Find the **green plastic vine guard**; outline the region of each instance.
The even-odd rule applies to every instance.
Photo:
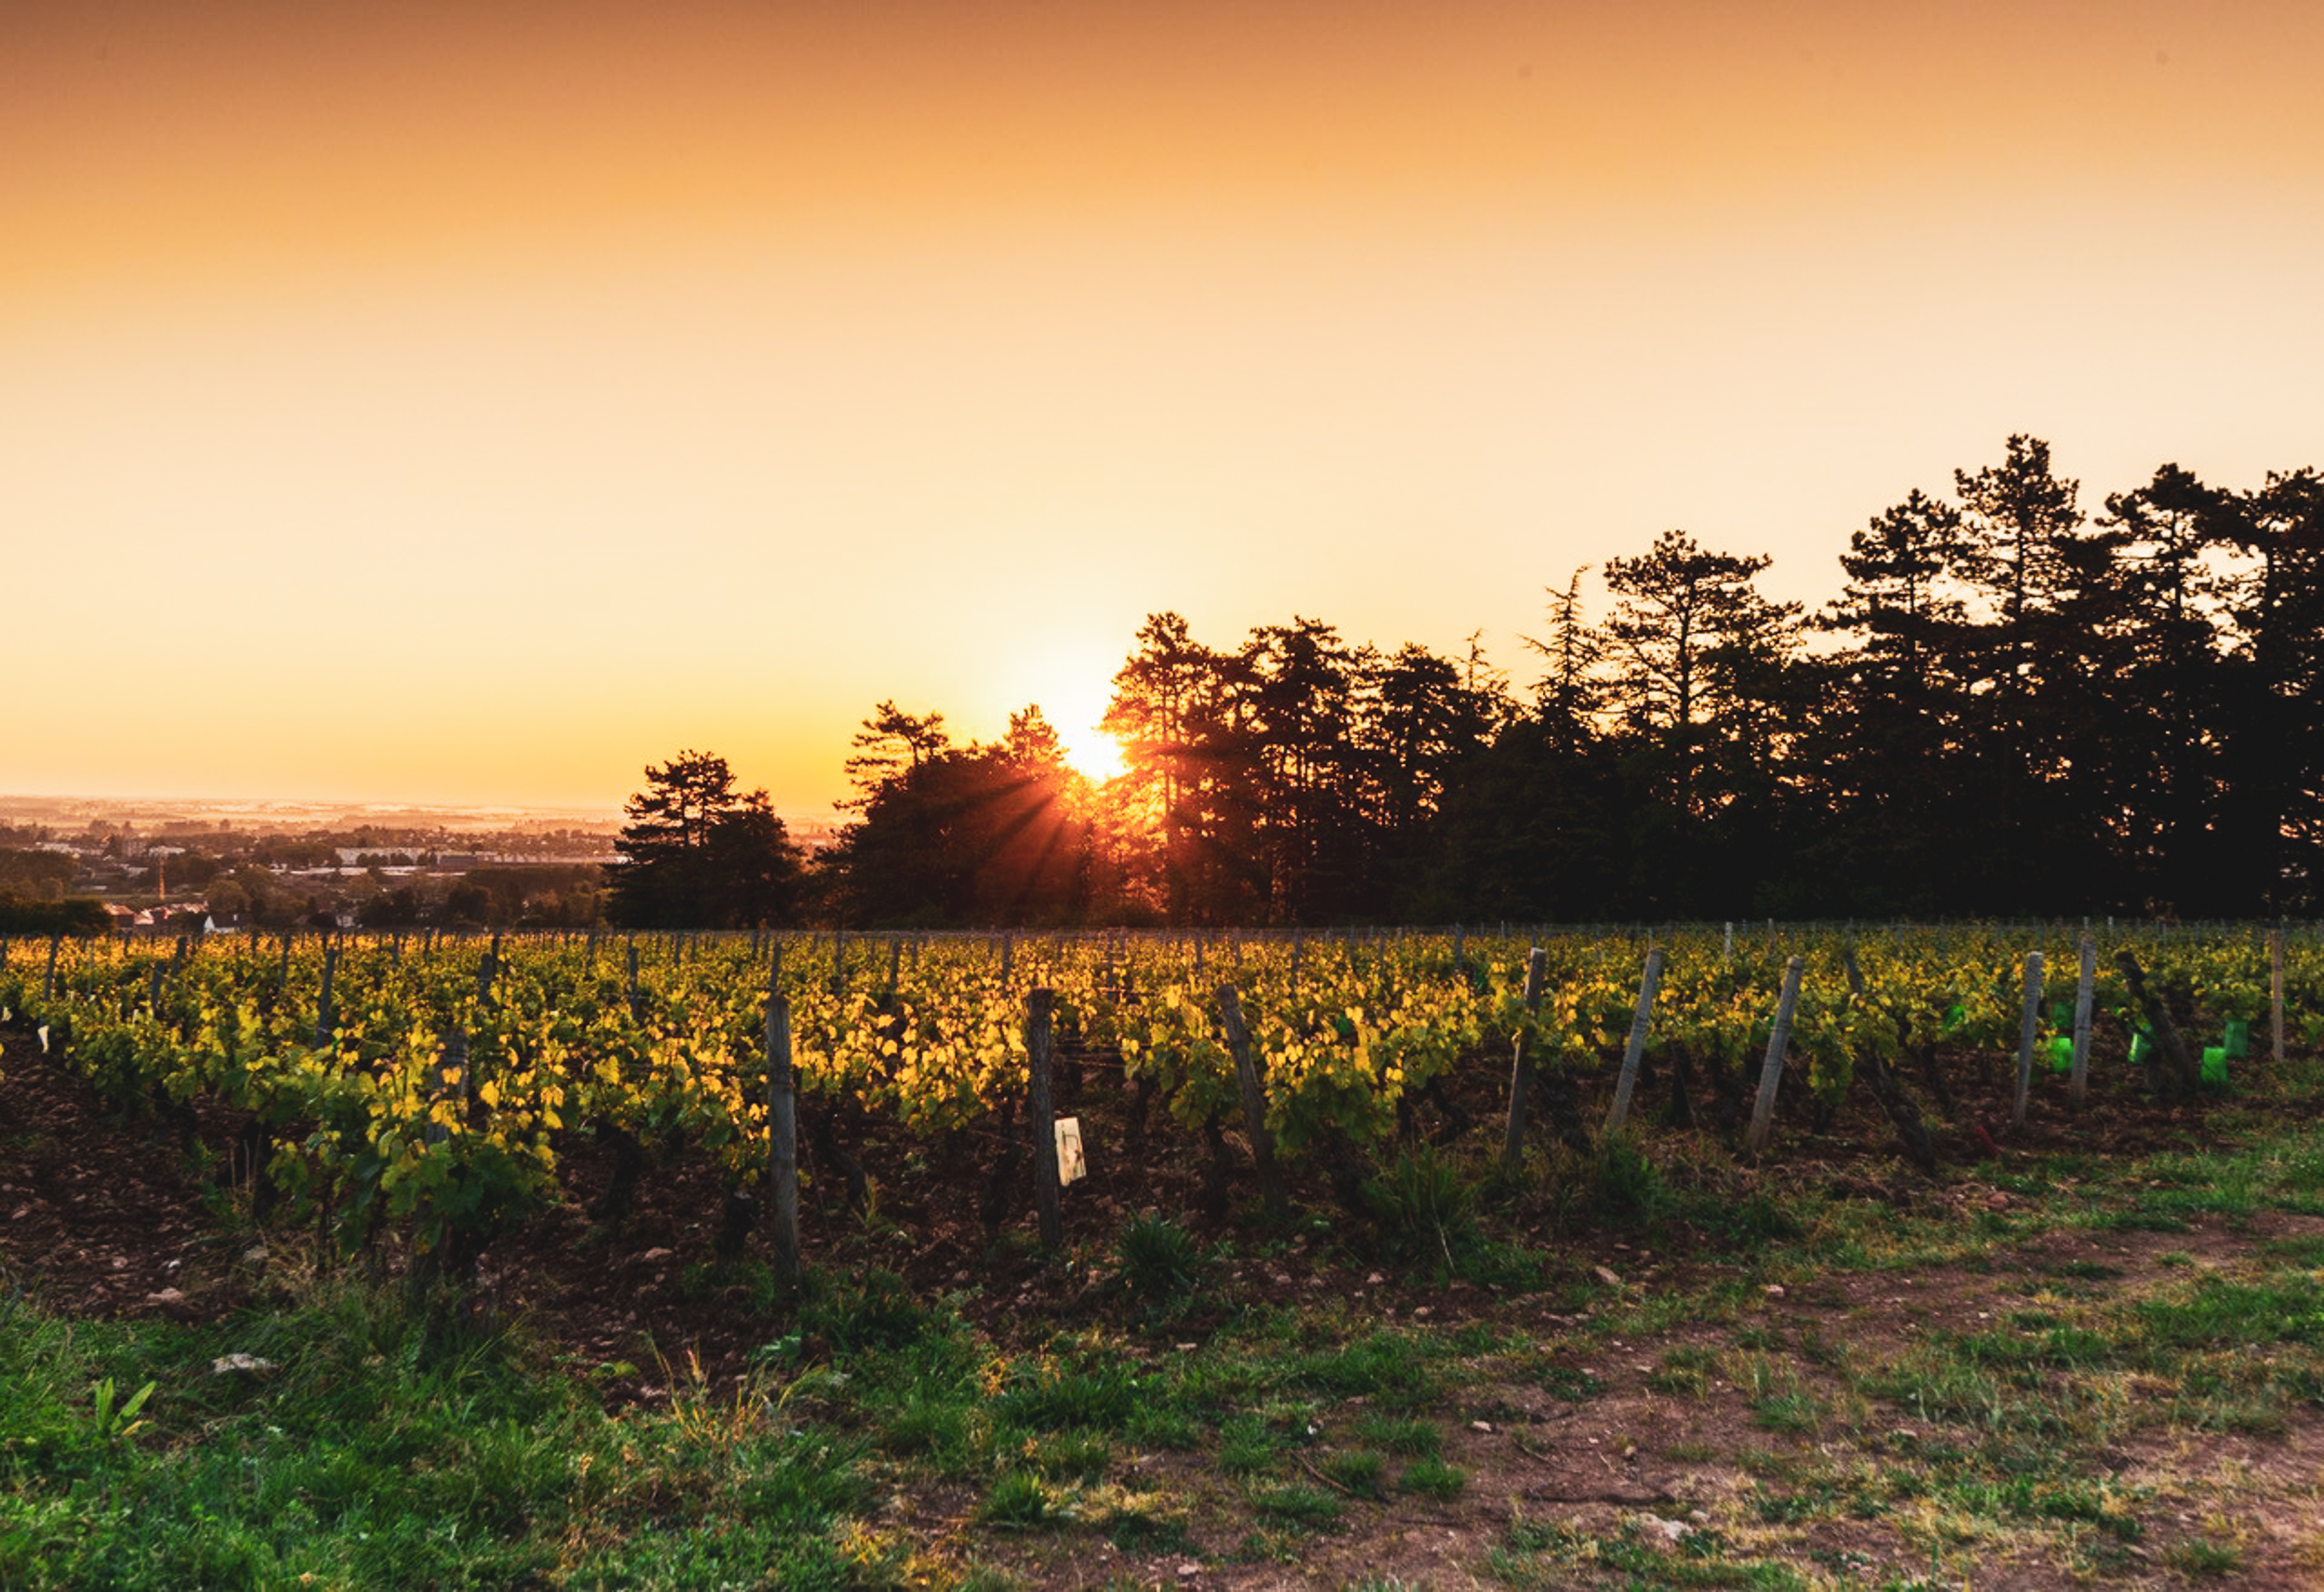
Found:
[[[2074,1043],[2071,1036],[2053,1036],[2050,1042],[2053,1070],[2061,1072],[2070,1072],[2072,1065]]]
[[[2128,1059],[2133,1065],[2143,1065],[2148,1060],[2154,1049],[2154,1038],[2151,1031],[2143,1027],[2134,1030]]]
[[[2247,1059],[2250,1053],[2250,1023],[2248,1020],[2230,1020],[2224,1023],[2222,1048],[2228,1059]]]
[[[2227,1049],[2224,1046],[2206,1046],[2202,1051],[2200,1070],[2201,1081],[2207,1084],[2224,1085],[2228,1082]]]

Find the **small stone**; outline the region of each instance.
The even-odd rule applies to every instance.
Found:
[[[1424,1317],[1432,1314],[1433,1307],[1427,1306],[1419,1306],[1413,1309],[1414,1317]]]
[[[181,1291],[173,1287],[160,1290],[145,1296],[145,1303],[160,1306],[165,1306],[182,1303],[186,1297]]]
[[[238,1373],[256,1375],[277,1369],[275,1362],[240,1351],[214,1359],[211,1368],[212,1375],[222,1375]]]
[[[1174,1345],[1175,1349],[1180,1352],[1192,1352],[1198,1349],[1199,1345],[1195,1342],[1179,1342]]]
[[[1381,1285],[1386,1280],[1381,1273],[1375,1271],[1368,1274],[1366,1279],[1366,1285],[1370,1286]]]
[[[1176,1575],[1182,1580],[1197,1576],[1200,1572],[1200,1567],[1193,1563],[1182,1563],[1176,1567]]]
[[[1701,1525],[1707,1525],[1711,1518],[1707,1511],[1697,1508],[1689,1511],[1687,1519],[1691,1523]]]
[[[1483,1420],[1475,1420],[1471,1423],[1471,1429],[1482,1433],[1490,1434],[1494,1429],[1490,1422]]]
[[[1683,1521],[1668,1520],[1653,1516],[1648,1516],[1645,1522],[1647,1529],[1672,1543],[1678,1542],[1689,1533],[1691,1528]]]
[[[245,1265],[264,1265],[270,1257],[269,1251],[263,1246],[257,1246],[244,1251],[241,1258]]]
[[[1597,1280],[1605,1285],[1612,1287],[1618,1287],[1622,1284],[1619,1276],[1610,1269],[1602,1265],[1593,1268],[1593,1273]]]
[[[1772,1299],[1780,1299],[1786,1296],[1786,1289],[1780,1284],[1770,1283],[1763,1290],[1765,1297]]]
[[[674,1251],[666,1247],[654,1247],[644,1252],[637,1257],[640,1263],[650,1264],[673,1257]]]

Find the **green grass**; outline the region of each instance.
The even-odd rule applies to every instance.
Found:
[[[1397,1483],[1400,1491],[1419,1496],[1438,1500],[1447,1500],[1458,1495],[1466,1489],[1469,1478],[1467,1472],[1433,1455],[1422,1455],[1406,1466]]]
[[[1331,1530],[1340,1523],[1343,1511],[1340,1500],[1329,1491],[1301,1482],[1254,1490],[1249,1500],[1254,1512],[1261,1520],[1275,1526],[1309,1533]]]
[[[1330,1454],[1320,1465],[1321,1472],[1344,1491],[1360,1497],[1377,1498],[1384,1494],[1387,1473],[1386,1456],[1376,1451],[1361,1450]]]
[[[401,1296],[324,1291],[304,1308],[201,1328],[57,1322],[21,1305],[0,1312],[0,1586],[268,1587],[312,1583],[361,1587],[509,1585],[558,1573],[646,1578],[672,1586],[712,1585],[753,1559],[800,1586],[840,1586],[850,1579],[849,1528],[869,1503],[858,1441],[784,1425],[752,1389],[727,1396],[682,1385],[668,1414],[632,1420],[606,1416],[579,1385],[528,1359],[521,1343],[411,1309]],[[271,1363],[271,1370],[212,1375],[211,1361],[239,1351]],[[135,1431],[121,1391],[154,1383]],[[95,1393],[108,1379],[117,1391],[108,1420]]]
[[[1657,1367],[1647,1375],[1646,1385],[1657,1392],[1700,1397],[1710,1394],[1719,1358],[1714,1351],[1698,1346],[1683,1346],[1665,1352]]]
[[[978,1508],[978,1518],[984,1523],[1005,1531],[1025,1531],[1055,1523],[1059,1517],[1048,1488],[1039,1477],[1024,1471],[1010,1471],[1002,1475],[992,1486]]]
[[[1592,1533],[1522,1520],[1458,1573],[1521,1588],[1961,1586],[2013,1562],[2093,1583],[2142,1573],[2223,1580],[2249,1567],[2216,1496],[2160,1505],[2127,1483],[2122,1454],[2228,1431],[2265,1441],[2324,1405],[2324,1241],[2305,1234],[2222,1249],[2217,1235],[2324,1199],[2324,1157],[2294,1125],[2274,1140],[2137,1159],[2008,1156],[1977,1176],[2013,1194],[2008,1212],[1836,1195],[1730,1161],[1716,1142],[1643,1140],[1556,1162],[1562,1191],[1418,1154],[1376,1191],[1376,1212],[1419,1221],[1401,1287],[1446,1285],[1435,1324],[1330,1298],[1299,1309],[1224,1297],[1237,1263],[1291,1255],[1361,1277],[1379,1236],[1311,1217],[1201,1246],[1164,1218],[1138,1218],[1047,1265],[1086,1280],[1087,1309],[984,1330],[878,1269],[832,1267],[783,1292],[743,1261],[720,1274],[769,1317],[757,1379],[714,1388],[633,1344],[560,1365],[523,1340],[355,1287],[316,1286],[297,1304],[208,1327],[59,1322],[0,1298],[0,1587],[328,1586],[1001,1586],[1041,1577],[1047,1554],[1300,1564],[1317,1532],[1411,1533],[1535,1467],[1641,1453],[1740,1479],[1675,1540],[1639,1519]],[[1606,1218],[1636,1245],[1610,1287],[1575,1256],[1504,1316],[1477,1278],[1538,1273],[1545,1232]],[[2049,1260],[2020,1239],[2186,1230],[2174,1267],[2126,1237],[2119,1258]],[[1887,1296],[1957,1299],[1962,1283],[1979,1296],[1944,1320],[1856,1330]],[[598,1400],[640,1372],[604,1363],[618,1351],[671,1391],[663,1402],[609,1416]],[[1669,1426],[1589,1445],[1637,1395],[1636,1365]],[[210,1360],[238,1350],[273,1362],[264,1374],[211,1376]],[[935,1546],[895,1520],[938,1517],[956,1526]],[[1945,1271],[1947,1290],[1904,1285]]]
[[[1441,1453],[1443,1435],[1439,1428],[1427,1419],[1401,1418],[1367,1411],[1356,1421],[1356,1434],[1360,1441],[1389,1454],[1406,1457],[1433,1457]]]
[[[2165,1554],[2165,1561],[2172,1569],[2191,1577],[2225,1576],[2235,1574],[2242,1568],[2242,1553],[2239,1546],[2231,1543],[2217,1543],[2196,1537],[2172,1546]]]

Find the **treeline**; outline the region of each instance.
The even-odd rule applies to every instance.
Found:
[[[1175,613],[1150,617],[1117,677],[1105,727],[1121,741],[1128,772],[1096,790],[1072,771],[1037,708],[1018,716],[999,744],[954,745],[941,720],[882,703],[857,737],[855,821],[816,870],[788,851],[760,794],[696,816],[700,842],[728,845],[725,867],[697,853],[693,886],[650,899],[645,886],[669,873],[668,827],[635,801],[611,896],[616,918],[661,923],[690,911],[727,923],[816,915],[861,926],[1619,919],[2112,914],[2214,917],[2316,913],[2324,818],[2324,477],[2304,468],[2241,489],[2211,486],[2172,464],[2089,512],[2040,439],[2012,436],[1999,463],[1956,473],[1948,497],[1913,491],[1851,537],[1835,598],[1813,612],[1761,592],[1769,558],[1710,550],[1679,530],[1603,565],[1607,612],[1585,612],[1580,571],[1552,589],[1523,683],[1482,658],[1349,643],[1328,624],[1298,616],[1222,649],[1199,641]],[[771,838],[785,860],[735,862]]]

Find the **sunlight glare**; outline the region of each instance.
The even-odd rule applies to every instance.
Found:
[[[1093,783],[1102,785],[1120,776],[1126,770],[1121,747],[1115,738],[1098,728],[1108,705],[1111,689],[1104,675],[1096,674],[1094,678],[1078,682],[1074,689],[1047,691],[1041,698],[1043,711],[1057,734],[1067,765]]]
[[[1060,727],[1059,735],[1067,765],[1094,784],[1108,783],[1127,770],[1121,748],[1115,738],[1093,727],[1083,729]]]

